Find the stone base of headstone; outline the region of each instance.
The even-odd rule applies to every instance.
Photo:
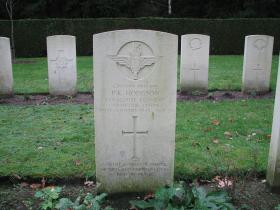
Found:
[[[203,89],[199,88],[197,89],[182,90],[181,89],[180,94],[185,95],[207,95],[208,93],[208,89]]]
[[[266,88],[259,90],[252,88],[254,89],[245,88],[247,89],[243,88],[242,87],[242,92],[243,94],[254,95],[258,95],[258,96],[267,94],[268,93],[271,91],[269,88]]]
[[[3,99],[8,98],[12,98],[14,96],[13,92],[9,93],[4,93],[6,94],[0,93],[0,99],[2,99],[5,98]]]
[[[64,96],[75,97],[77,95],[77,91],[76,90],[64,92],[62,91],[54,91],[50,90],[49,92],[51,96],[62,96],[66,97]]]

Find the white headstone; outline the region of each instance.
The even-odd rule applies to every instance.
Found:
[[[280,112],[280,62],[279,64],[277,82],[276,92],[275,99],[274,110],[273,119],[272,132],[270,146],[268,162],[267,178],[267,182],[273,191],[277,191],[280,192],[280,118],[279,120]]]
[[[207,92],[208,90],[208,75],[209,59],[209,55],[210,37],[206,35],[196,34],[189,34],[181,36],[181,57],[180,80],[180,86],[182,92],[190,92],[194,91]]]
[[[265,92],[269,91],[270,85],[270,78],[272,61],[273,45],[274,38],[272,36],[260,35],[249,35],[251,36],[246,36],[245,41],[244,60],[243,64],[243,68],[242,91],[245,92]]]
[[[74,36],[62,35],[57,35],[55,36],[51,36],[47,37],[47,42],[48,64],[49,90],[50,94],[55,95],[75,95],[76,93],[77,74],[76,59],[76,39]]]
[[[176,35],[162,32],[143,30],[121,30],[97,34],[93,36],[94,54],[94,91],[95,137],[96,171],[97,180],[100,184],[99,190],[112,193],[117,192],[148,191],[153,190],[160,186],[173,182],[175,140],[176,96],[176,80],[178,39]]]
[[[11,52],[10,43],[10,39],[5,37],[0,37],[0,95],[11,95],[13,92],[13,82],[12,63]]]

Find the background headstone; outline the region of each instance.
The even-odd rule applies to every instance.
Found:
[[[176,84],[178,37],[172,34],[154,31],[140,30],[123,30],[101,33],[93,36],[94,54],[94,89],[95,137],[96,171],[97,180],[100,184],[99,190],[112,193],[117,192],[150,191],[166,184],[171,184],[173,181],[175,138],[176,98]]]
[[[0,37],[0,95],[11,95],[13,92],[13,80],[12,65],[11,50],[10,46],[10,42],[9,38],[4,37]]]
[[[269,91],[270,85],[270,78],[272,61],[273,45],[274,39],[272,36],[260,35],[249,35],[251,36],[246,36],[245,41],[244,58],[243,67],[242,90],[244,92],[265,92]]]
[[[51,36],[47,37],[47,42],[48,64],[49,90],[50,94],[55,95],[75,95],[76,93],[77,74],[76,59],[76,39],[74,36],[62,35],[57,35],[55,36]]]
[[[181,57],[180,80],[180,84],[181,92],[186,92],[199,91],[204,93],[208,91],[208,75],[209,59],[209,55],[210,37],[206,35],[194,34],[189,34],[181,36]]]
[[[280,113],[280,66],[279,64],[278,71],[277,84],[276,91],[274,109],[273,120],[272,131],[270,147],[269,154],[268,163],[267,178],[267,182],[272,191],[276,191],[280,193],[280,117],[279,119]]]

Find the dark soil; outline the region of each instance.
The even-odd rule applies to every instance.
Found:
[[[245,210],[273,210],[280,202],[280,195],[270,193],[265,184],[263,180],[259,179],[255,179],[253,180],[239,181],[233,186],[235,187],[229,189],[229,193],[233,199],[233,204],[238,208]],[[34,193],[39,189],[33,189],[29,186],[33,183],[25,183],[13,184],[8,182],[0,184],[0,210],[10,210],[14,209],[18,210],[39,209],[40,201],[34,197]],[[60,184],[59,186],[63,187],[62,193],[62,197],[67,197],[74,201],[78,196],[85,196],[88,192],[96,194],[96,186],[85,186],[82,184],[78,184],[76,183],[72,184],[67,182],[66,184]],[[130,207],[129,200],[144,199],[145,194],[137,193],[139,194],[122,194],[112,195],[107,198],[106,204],[116,209],[129,209]],[[216,189],[218,187],[213,183],[209,183],[203,186],[207,189],[207,191]]]
[[[7,105],[42,105],[51,104],[49,105],[56,104],[94,104],[94,99],[92,93],[79,93],[75,97],[59,96],[51,96],[47,94],[35,94],[15,95],[11,97],[3,97],[5,96],[0,97],[0,104]],[[257,94],[244,94],[238,91],[214,91],[207,94],[202,95],[198,95],[184,94],[178,93],[177,97],[178,101],[196,101],[207,100],[211,101],[232,100],[238,100],[254,98],[253,99],[273,98],[275,94],[271,92],[264,94],[259,95]]]

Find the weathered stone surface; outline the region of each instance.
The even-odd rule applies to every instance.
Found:
[[[278,72],[277,83],[275,99],[274,110],[273,119],[272,132],[270,146],[268,162],[267,177],[267,182],[272,191],[276,191],[280,192],[280,117],[279,119],[280,113],[280,66],[279,64]]]
[[[249,35],[251,36],[246,36],[245,41],[244,59],[243,68],[242,91],[245,92],[265,92],[269,91],[270,85],[270,79],[272,59],[273,45],[274,39],[272,36],[260,35]]]
[[[62,35],[57,35],[55,36],[51,36],[47,37],[48,66],[49,87],[49,91],[51,95],[66,95],[70,96],[76,94],[77,72],[76,67],[76,39],[74,36]]]
[[[149,191],[166,184],[171,184],[173,180],[174,161],[175,139],[176,97],[176,79],[178,40],[176,35],[156,31],[138,30],[121,30],[97,34],[93,36],[94,54],[94,77],[95,135],[96,169],[97,180],[100,184],[99,190],[114,193],[118,192]]]
[[[206,35],[196,34],[188,34],[181,37],[181,57],[180,80],[180,87],[182,92],[186,92],[199,91],[204,93],[208,91],[208,75],[209,59],[209,55],[210,37]]]
[[[0,37],[0,95],[12,95],[13,91],[13,80],[12,65],[11,50],[10,46],[10,42],[9,38],[4,37]]]

